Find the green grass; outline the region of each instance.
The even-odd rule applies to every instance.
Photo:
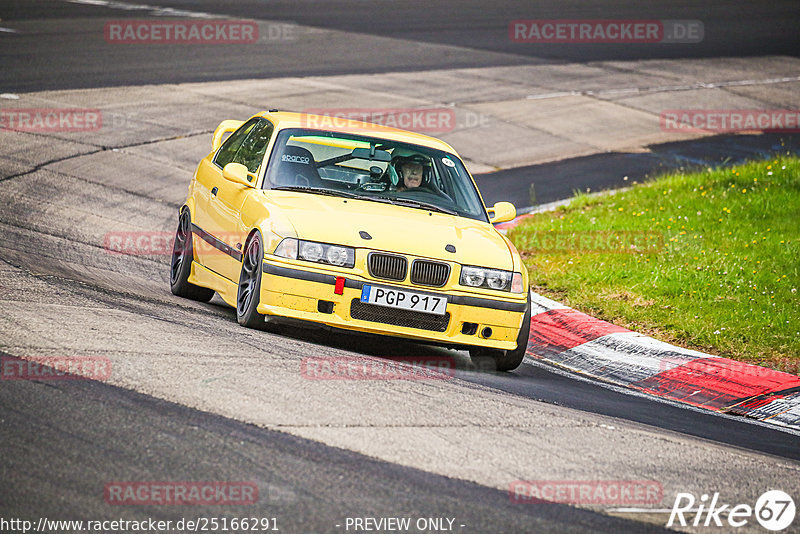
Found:
[[[557,299],[581,311],[679,345],[796,373],[800,355],[800,158],[785,156],[739,166],[686,174],[669,174],[614,194],[594,196],[580,194],[558,211],[534,215],[508,233],[528,265],[534,290]]]

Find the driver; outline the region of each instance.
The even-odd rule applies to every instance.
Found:
[[[428,162],[426,157],[417,154],[409,156],[398,156],[392,164],[397,175],[398,179],[397,191],[403,191],[420,187],[422,185],[425,170],[425,166]]]
[[[423,166],[420,164],[412,161],[400,163],[400,171],[397,175],[402,175],[403,179],[403,184],[399,186],[397,190],[400,191],[418,187],[422,184]]]

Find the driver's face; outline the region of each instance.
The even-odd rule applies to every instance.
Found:
[[[402,170],[404,179],[404,183],[407,188],[415,188],[420,186],[422,178],[423,166],[417,163],[406,163],[402,165]]]

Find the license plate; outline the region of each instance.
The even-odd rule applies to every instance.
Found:
[[[439,315],[444,315],[446,311],[447,299],[443,296],[438,296],[429,294],[378,286],[364,285],[362,288],[361,302],[373,304],[387,307],[404,309]]]

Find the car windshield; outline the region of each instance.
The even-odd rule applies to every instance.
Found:
[[[487,222],[486,213],[477,191],[462,162],[454,154],[426,147],[382,139],[337,132],[301,129],[287,129],[280,132],[271,155],[264,188],[281,190],[301,190],[311,193],[343,196],[447,213]]]

